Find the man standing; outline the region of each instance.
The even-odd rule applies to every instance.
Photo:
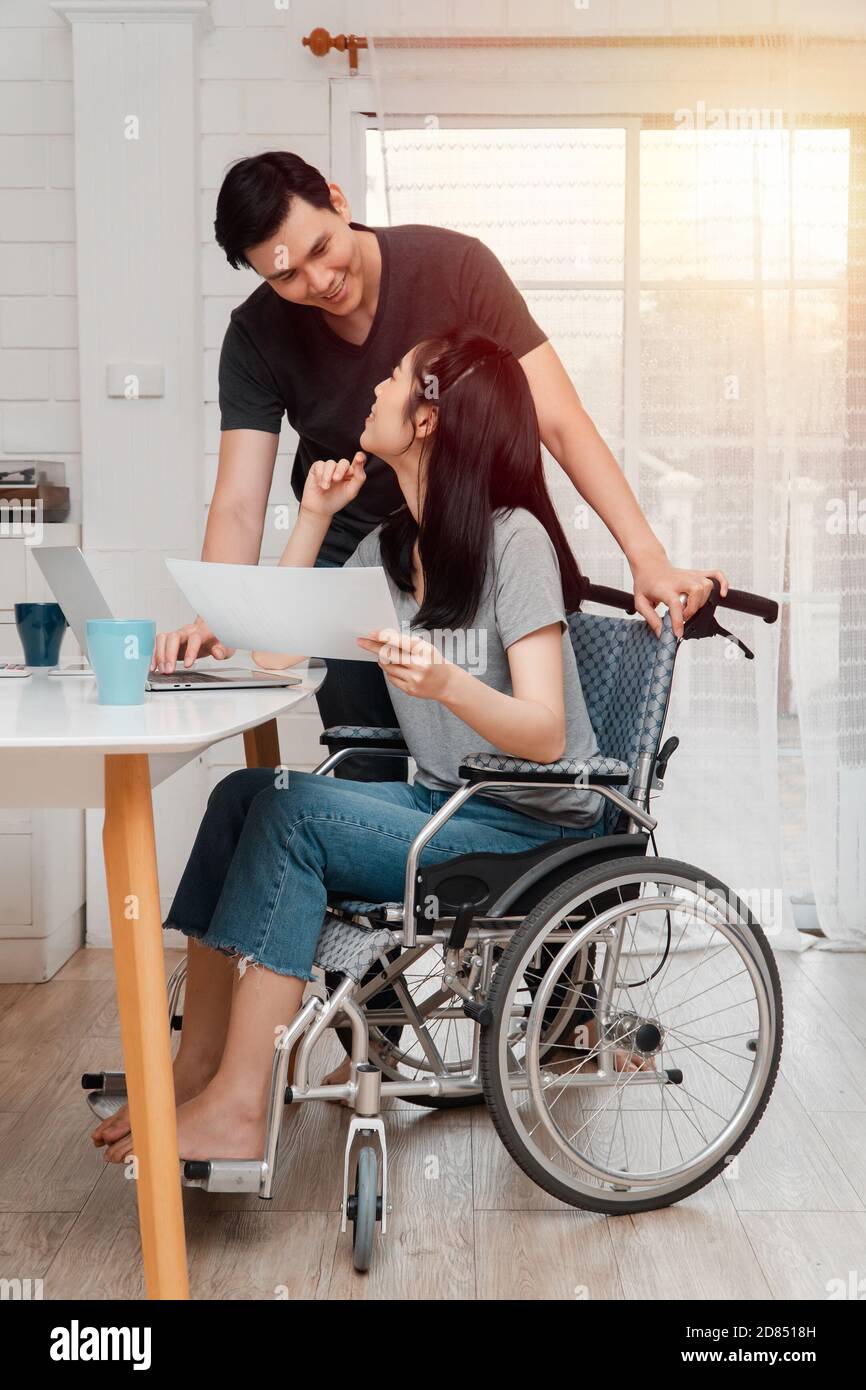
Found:
[[[709,596],[713,573],[728,587],[721,572],[676,569],[650,528],[622,472],[583,407],[558,356],[495,255],[477,238],[422,224],[373,229],[354,221],[342,190],[295,154],[275,151],[240,160],[227,173],[217,199],[215,235],[231,266],[253,268],[264,281],[230,316],[219,364],[221,435],[218,473],[202,551],[203,560],[257,564],[283,413],[299,436],[292,475],[292,489],[298,499],[313,461],[354,457],[376,384],[388,376],[407,350],[424,336],[470,325],[515,353],[529,381],[544,444],[620,544],[632,568],[636,609],[658,633],[661,622],[654,605],[667,604],[676,633]],[[332,662],[317,699],[324,724],[396,725],[382,670],[372,663]],[[341,566],[365,535],[401,503],[399,489],[388,465],[371,455],[366,466],[367,482],[355,502],[335,515],[318,563]],[[201,654],[221,659],[232,654],[199,617],[194,622],[157,638],[153,666],[171,672],[180,656],[188,667]],[[364,780],[406,775],[391,759],[353,759],[336,771]]]

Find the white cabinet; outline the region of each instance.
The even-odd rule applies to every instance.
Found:
[[[79,810],[0,810],[0,983],[45,981],[50,978],[84,942],[85,902],[84,855],[84,812]],[[21,601],[52,601],[53,597],[24,539],[0,535],[0,661],[23,661],[23,652],[15,625],[14,604]],[[80,544],[80,528],[72,523],[45,524],[42,544]],[[80,661],[80,651],[72,633],[66,630],[60,656],[64,665]]]

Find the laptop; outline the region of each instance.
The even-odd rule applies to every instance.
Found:
[[[111,610],[79,547],[75,546],[32,546],[31,551],[63,612],[84,655],[87,651],[86,636],[86,620],[113,617]],[[283,672],[259,672],[234,668],[221,672],[206,672],[181,667],[173,673],[150,672],[145,684],[146,691],[260,688],[281,688],[301,683],[301,677]],[[69,673],[89,671],[90,667],[70,668]],[[56,672],[62,675],[64,668],[57,667]]]

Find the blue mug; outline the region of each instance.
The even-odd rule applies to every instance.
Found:
[[[26,665],[34,667],[55,666],[58,662],[60,650],[67,623],[60,605],[55,602],[28,602],[15,603],[14,608],[16,625],[23,649]]]
[[[97,678],[99,703],[106,705],[139,705],[144,703],[145,686],[155,645],[156,625],[155,620],[117,619],[87,619],[85,628],[88,656]]]

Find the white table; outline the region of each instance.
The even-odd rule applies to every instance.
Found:
[[[276,717],[315,692],[324,678],[326,667],[303,664],[291,669],[302,683],[283,689],[147,693],[143,706],[99,706],[94,677],[52,677],[40,671],[25,679],[0,679],[0,807],[105,807],[103,841],[124,1062],[137,1158],[137,1192],[145,1282],[149,1298],[188,1298],[187,1269],[152,804],[152,789],[213,744],[243,732],[247,766],[278,766],[279,758]]]

